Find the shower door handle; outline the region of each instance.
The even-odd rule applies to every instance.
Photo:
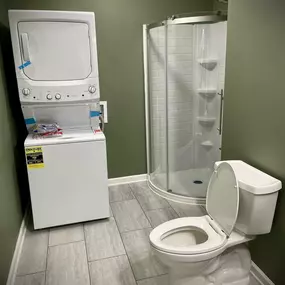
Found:
[[[220,136],[222,133],[222,125],[223,109],[223,105],[224,95],[224,91],[222,88],[219,94],[218,92],[217,94],[220,95],[221,99],[220,100],[220,110],[219,123],[219,127],[217,129],[219,133]]]

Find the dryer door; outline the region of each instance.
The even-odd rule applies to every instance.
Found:
[[[29,61],[32,63],[24,69],[25,75],[32,80],[41,81],[56,81],[79,80],[85,79],[91,72],[91,59],[89,35],[89,28],[86,23],[66,22],[55,22],[36,21],[32,22],[18,22],[19,43],[21,47],[21,54],[23,62]]]

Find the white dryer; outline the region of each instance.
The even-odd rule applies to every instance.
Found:
[[[42,103],[55,104],[92,101],[97,101],[100,97],[96,36],[95,21],[95,14],[90,12],[27,10],[9,10],[9,24],[10,26],[18,88],[20,100],[22,104],[38,104]]]
[[[109,217],[109,205],[108,188],[105,135],[101,132],[95,132],[90,129],[88,130],[65,130],[63,136],[55,138],[34,139],[30,134],[25,142],[26,159],[29,179],[30,191],[34,224],[35,229],[43,228]]]

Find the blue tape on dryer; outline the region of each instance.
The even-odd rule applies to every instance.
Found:
[[[26,61],[26,62],[19,66],[18,68],[21,70],[30,65],[31,65],[31,61]]]
[[[99,117],[100,116],[100,112],[98,111],[90,111],[90,117]]]

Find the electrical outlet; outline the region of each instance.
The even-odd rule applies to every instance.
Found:
[[[101,115],[102,115],[104,119],[104,123],[108,123],[108,116],[107,105],[107,101],[100,101],[100,109]]]

